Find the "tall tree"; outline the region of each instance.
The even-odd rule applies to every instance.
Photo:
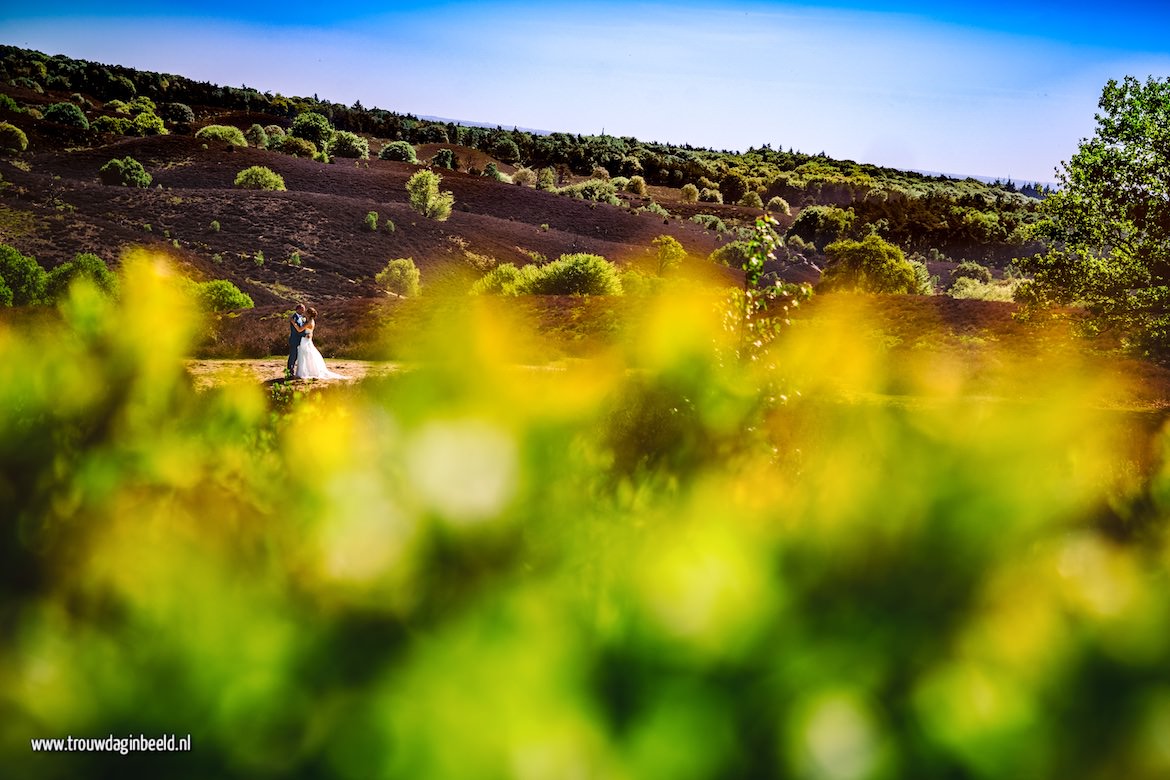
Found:
[[[1120,332],[1128,343],[1148,353],[1170,354],[1170,79],[1149,78],[1144,83],[1131,76],[1122,81],[1110,80],[1100,98],[1095,137],[1081,141],[1077,152],[1058,174],[1060,188],[1048,196],[1041,207],[1049,219],[1043,226],[1052,246],[1048,252],[1020,262],[1025,271],[1035,275],[1016,295],[1030,309],[1072,304],[1084,306],[1090,315],[1090,328],[1095,331],[1112,330]]]

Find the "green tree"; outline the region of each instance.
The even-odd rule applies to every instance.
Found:
[[[823,206],[815,205],[804,208],[786,234],[800,238],[805,242],[813,245],[820,251],[824,251],[827,245],[848,236],[855,220],[854,211],[832,206]]]
[[[424,217],[438,221],[444,221],[449,218],[453,202],[453,196],[451,192],[440,192],[439,187],[441,176],[429,170],[421,170],[414,174],[406,183],[410,204],[413,209]]]
[[[912,294],[920,292],[920,282],[916,270],[905,257],[901,249],[875,234],[871,234],[860,241],[846,239],[832,243],[824,249],[827,260],[819,288],[826,291],[859,291],[875,293],[905,293]]]
[[[658,276],[663,276],[670,270],[680,265],[686,255],[685,249],[677,239],[667,235],[660,235],[653,240],[652,244],[656,249],[657,272]]]
[[[458,166],[457,159],[453,151],[447,148],[443,148],[438,150],[432,158],[432,163],[435,167],[453,170]]]
[[[0,279],[11,292],[12,296],[11,304],[17,306],[34,305],[42,302],[46,283],[46,273],[34,258],[22,254],[12,246],[0,244]]]
[[[1123,81],[1109,80],[1100,98],[1095,137],[1082,141],[1077,151],[1058,173],[1059,187],[1042,202],[1041,209],[1048,219],[1041,230],[1053,243],[1050,251],[1019,261],[1020,268],[1034,277],[1019,288],[1015,297],[1030,311],[1058,305],[1080,304],[1089,312],[1091,331],[1119,330],[1131,345],[1164,354],[1170,349],[1170,78],[1141,80],[1127,76]]]
[[[263,149],[268,147],[269,141],[267,131],[259,123],[254,123],[245,133],[245,138],[249,144],[257,148]]]
[[[254,303],[251,297],[242,291],[233,283],[227,280],[218,279],[195,284],[193,290],[196,301],[201,308],[207,311],[215,312],[254,308]]]
[[[290,135],[312,142],[319,149],[325,149],[333,136],[334,130],[328,119],[324,116],[316,112],[306,111],[295,118],[289,131]]]
[[[724,203],[738,203],[748,191],[747,182],[740,174],[732,172],[723,177],[719,185],[719,190],[722,194]]]
[[[393,258],[375,277],[376,283],[388,292],[403,297],[416,297],[421,293],[420,273],[412,258]]]

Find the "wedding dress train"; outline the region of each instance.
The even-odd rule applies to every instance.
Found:
[[[303,335],[298,349],[295,376],[300,379],[344,379],[349,377],[331,371],[326,367],[323,357],[312,341],[312,332],[306,331]]]

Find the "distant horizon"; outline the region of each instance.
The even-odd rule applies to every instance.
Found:
[[[771,146],[906,171],[963,171],[940,175],[1024,184],[1056,182],[1058,169],[1094,131],[1097,100],[1109,79],[1170,77],[1170,5],[1140,0],[1116,0],[1107,16],[1045,0],[1020,8],[1001,0],[988,0],[977,8],[923,0],[770,2],[766,0],[676,0],[671,4],[587,0],[571,5],[500,0],[396,3],[388,6],[360,0],[331,8],[290,0],[278,8],[245,5],[212,9],[191,0],[177,0],[161,8],[141,0],[102,3],[65,1],[15,8],[0,23],[0,38],[15,46],[81,59],[293,96],[319,95],[334,103],[368,105],[415,116],[467,117],[454,121],[592,135],[602,133],[719,151]]]

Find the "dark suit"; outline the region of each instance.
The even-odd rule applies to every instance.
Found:
[[[289,375],[293,373],[297,358],[298,349],[302,338],[302,332],[297,329],[302,328],[306,322],[306,317],[295,312],[290,319],[289,352],[287,367]]]

